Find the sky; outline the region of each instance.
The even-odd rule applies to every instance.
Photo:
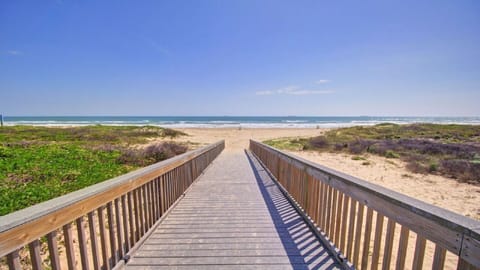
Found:
[[[0,0],[0,114],[13,116],[104,115],[201,116],[239,115],[244,116],[283,116],[287,115],[320,116],[480,116],[480,1],[409,0],[349,1],[235,1],[114,1],[46,0],[40,1]]]

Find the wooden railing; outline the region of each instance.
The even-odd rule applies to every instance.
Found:
[[[46,268],[51,269],[110,269],[128,260],[130,252],[138,246],[161,218],[202,172],[220,153],[224,148],[224,140],[220,142],[195,150],[95,185],[5,216],[0,217],[0,269],[7,266],[11,269],[31,268],[36,269]]]
[[[315,227],[342,256],[359,269],[480,269],[480,222],[468,218],[359,179],[280,151],[259,142],[250,141],[250,149],[270,173],[289,194]]]

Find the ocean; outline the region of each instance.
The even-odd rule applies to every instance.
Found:
[[[176,128],[194,128],[198,127],[213,128],[237,128],[241,127],[250,128],[320,128],[344,127],[359,125],[373,125],[386,122],[399,124],[418,123],[441,123],[445,124],[449,123],[464,124],[480,124],[480,117],[388,117],[366,116],[345,117],[341,116],[320,116],[316,117],[296,116],[272,116],[268,117],[264,116],[34,116],[4,116],[4,125],[25,125],[48,126],[73,126],[96,125],[149,125]]]

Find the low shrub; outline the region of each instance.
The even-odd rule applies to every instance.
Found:
[[[138,148],[123,148],[120,155],[117,160],[123,164],[127,164],[139,166],[145,166],[161,161],[186,152],[188,147],[179,144],[167,142],[160,143],[152,144],[144,148],[136,149]]]
[[[369,140],[356,139],[355,141],[349,143],[348,145],[348,149],[350,153],[355,154],[359,154],[365,152],[366,150],[367,152],[371,145],[372,145],[376,142]]]
[[[326,137],[324,136],[316,136],[318,137],[314,137],[309,140],[309,145],[313,147],[313,148],[317,148],[320,149],[329,147],[329,143]]]

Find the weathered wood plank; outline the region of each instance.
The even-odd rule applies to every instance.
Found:
[[[209,266],[212,270],[219,266],[235,265],[239,270],[245,265],[256,265],[260,267],[270,264],[292,266],[296,269],[321,269],[329,267],[335,270],[338,266],[314,233],[283,195],[265,171],[254,172],[246,156],[242,153],[220,156],[214,165],[201,176],[195,184],[135,253],[127,264],[127,269],[136,267],[155,268],[165,266],[176,268],[180,266],[189,266],[193,269]],[[298,201],[303,205],[304,210],[315,211],[317,206],[312,205],[313,195],[307,191],[312,188],[304,178],[302,172],[298,170],[289,185],[300,184],[295,191],[303,197]],[[172,203],[169,193],[182,194],[185,186],[182,182],[185,177],[182,168],[166,176],[167,203]],[[328,222],[334,231],[338,225],[336,219],[342,215],[333,209]],[[330,203],[331,207],[335,207],[343,202],[343,197]]]

